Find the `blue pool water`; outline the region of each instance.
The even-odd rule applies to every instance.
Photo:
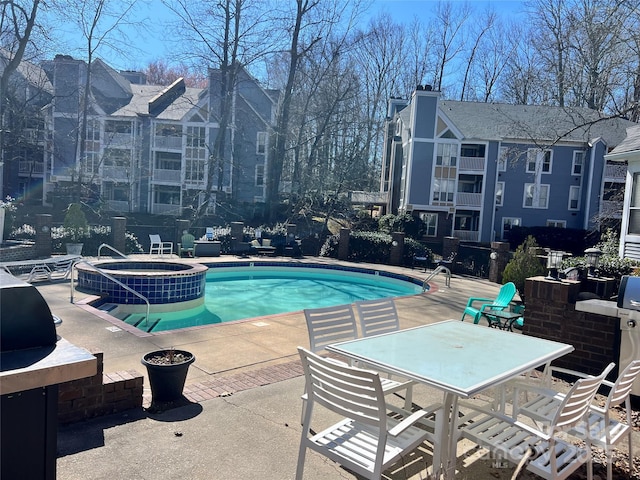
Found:
[[[300,311],[304,309],[346,304],[362,300],[411,295],[422,292],[422,285],[384,275],[323,268],[287,267],[251,267],[218,267],[209,269],[206,278],[204,305],[192,309],[151,315],[152,319],[148,322],[140,322],[140,315],[124,319],[144,331],[155,332],[253,318],[273,314]]]

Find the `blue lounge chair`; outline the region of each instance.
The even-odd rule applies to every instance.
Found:
[[[502,310],[508,307],[514,297],[516,292],[516,288],[514,283],[510,282],[502,286],[496,298],[493,299],[474,297],[469,298],[461,319],[463,322],[466,315],[472,315],[475,324],[479,323],[481,316],[489,310]],[[474,304],[477,304],[480,303],[480,307],[474,307]]]

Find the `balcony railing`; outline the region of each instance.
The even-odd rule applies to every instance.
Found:
[[[387,202],[388,192],[377,192],[355,191],[351,191],[350,194],[351,202],[359,204],[386,204]]]
[[[468,206],[477,207],[481,206],[482,198],[482,193],[477,193],[457,192],[456,197],[456,206]]]
[[[453,236],[461,240],[462,241],[466,241],[477,242],[479,237],[479,231],[458,230],[454,230],[454,234]]]
[[[625,182],[627,170],[627,165],[614,165],[606,164],[605,167],[605,180],[612,181]]]
[[[44,169],[44,162],[36,162],[25,160],[19,162],[19,175],[43,175]]]
[[[154,169],[153,174],[153,181],[169,183],[180,184],[181,182],[181,170]]]
[[[154,136],[154,147],[157,149],[163,149],[182,150],[182,137],[164,136]]]
[[[614,218],[622,218],[623,205],[623,201],[610,201],[605,200],[601,202],[601,215]]]
[[[129,182],[133,179],[130,178],[130,173],[127,172],[127,168],[120,166],[103,166],[102,176],[104,180],[119,181],[124,181]]]
[[[104,148],[121,148],[125,147],[129,148],[133,145],[132,135],[129,133],[106,133],[105,136]]]
[[[129,212],[130,209],[128,201],[107,200],[106,203],[106,207],[110,210],[118,212]]]
[[[155,214],[172,215],[177,216],[181,215],[182,211],[182,207],[179,205],[168,204],[152,203],[152,213]]]
[[[484,172],[485,168],[485,164],[486,160],[482,157],[460,157],[460,161],[459,170],[462,171],[469,171]]]

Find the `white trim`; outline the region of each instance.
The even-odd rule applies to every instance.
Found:
[[[522,208],[529,209],[548,209],[549,204],[550,190],[550,184],[528,183],[524,183]],[[527,191],[530,187],[533,187],[532,204],[531,206],[526,205]],[[542,187],[546,187],[546,201],[544,206],[540,206],[540,196]]]
[[[579,186],[570,186],[569,191],[568,206],[568,210],[573,211],[578,211],[580,208],[581,201],[580,197],[581,191],[581,187]],[[572,193],[570,193],[575,191],[577,191],[577,203],[576,207],[572,207],[571,205],[572,197]]]

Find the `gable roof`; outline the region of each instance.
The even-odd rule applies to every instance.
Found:
[[[150,115],[149,108],[150,101],[162,94],[167,88],[166,86],[131,84],[132,97],[129,103],[111,114],[114,116],[122,116],[127,117],[146,116]],[[164,108],[161,112],[154,116],[159,119],[178,121],[182,120],[200,101],[200,95],[203,89],[186,87],[185,92],[176,98]]]
[[[611,160],[626,160],[630,153],[634,153],[636,157],[640,151],[640,125],[634,125],[627,128],[626,133],[627,133],[626,138],[611,151],[607,158]]]
[[[466,139],[506,141],[511,140],[534,140],[552,143],[559,141],[591,142],[597,138],[601,138],[610,146],[618,145],[626,137],[626,128],[635,124],[628,120],[617,117],[611,118],[591,109],[547,106],[519,105],[442,100],[438,103],[440,109],[456,126],[463,134]]]

